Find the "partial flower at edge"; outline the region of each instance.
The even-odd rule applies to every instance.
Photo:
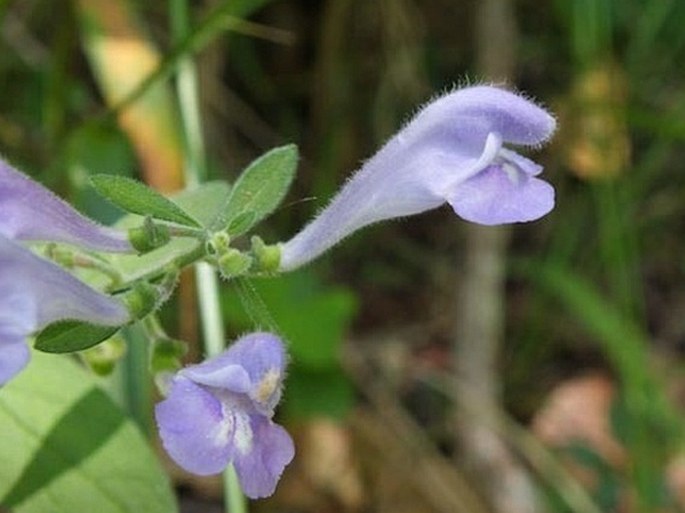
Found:
[[[78,320],[96,324],[118,326],[129,322],[129,313],[125,306],[115,298],[103,294],[89,287],[60,267],[35,255],[29,250],[0,235],[0,312],[0,386],[5,384],[26,366],[30,357],[30,351],[26,344],[26,338],[49,324],[61,320]]]
[[[58,197],[52,192],[0,159],[0,234],[10,239],[26,241],[50,241],[67,243],[98,251],[111,252],[133,252],[132,247],[128,241],[126,233],[100,225],[79,213],[70,205]]]

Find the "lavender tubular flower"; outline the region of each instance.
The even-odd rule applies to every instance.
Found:
[[[13,168],[0,158],[0,234],[14,240],[63,242],[95,250],[110,252],[131,252],[132,248],[125,233],[99,225],[79,213],[72,207],[50,191]]]
[[[538,146],[550,138],[556,127],[555,119],[543,109],[525,98],[505,90],[488,86],[477,86],[458,90],[437,99],[425,107],[350,179],[328,206],[300,232],[281,246],[280,271],[290,271],[314,259],[345,237],[364,226],[383,220],[415,214],[436,208],[448,202],[457,214],[466,220],[486,225],[531,221],[548,213],[554,207],[554,190],[549,184],[535,177],[542,171],[542,167],[505,147],[505,143],[526,146]]]
[[[269,333],[253,333],[240,338],[225,352],[201,364],[188,367],[178,372],[172,379],[167,398],[156,406],[155,413],[161,439],[166,450],[179,465],[190,472],[201,475],[219,474],[231,463],[235,466],[243,492],[250,498],[266,497],[272,494],[285,467],[294,458],[294,445],[287,432],[271,420],[276,406],[280,399],[287,358],[283,344],[277,336]]]
[[[127,323],[129,316],[127,310],[119,301],[95,291],[58,266],[35,255],[27,249],[0,235],[0,321],[0,387],[25,367],[29,360],[30,353],[24,339],[30,334],[55,321],[66,319],[78,320],[105,325],[121,325]]]

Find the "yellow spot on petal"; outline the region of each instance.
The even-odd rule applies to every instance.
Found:
[[[271,369],[266,372],[259,384],[254,395],[255,400],[265,405],[278,388],[281,375],[277,369]]]

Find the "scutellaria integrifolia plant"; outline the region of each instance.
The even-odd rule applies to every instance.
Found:
[[[285,467],[294,458],[294,446],[291,438],[283,428],[272,421],[275,407],[280,399],[287,359],[283,342],[276,335],[261,332],[242,336],[223,353],[200,364],[184,368],[171,378],[167,398],[156,406],[155,414],[164,448],[180,466],[194,474],[207,475],[220,473],[230,464],[234,465],[244,492],[250,498],[266,497],[272,494]]]
[[[543,109],[520,95],[496,87],[476,86],[455,91],[430,102],[349,180],[324,211],[288,242],[268,246],[251,229],[266,216],[276,211],[292,180],[297,161],[297,149],[290,145],[275,149],[251,164],[232,188],[227,183],[209,184],[184,193],[184,198],[165,198],[132,179],[95,179],[93,184],[97,191],[129,215],[121,224],[127,232],[100,226],[27,177],[0,161],[0,360],[0,386],[13,377],[28,361],[27,337],[51,322],[68,319],[115,328],[95,332],[97,339],[55,350],[51,336],[70,338],[63,325],[50,326],[36,337],[36,349],[52,352],[71,352],[93,347],[128,322],[139,321],[150,342],[150,367],[165,398],[154,409],[163,447],[182,468],[199,475],[216,474],[233,465],[246,495],[253,498],[271,496],[281,475],[294,456],[294,443],[286,431],[272,420],[281,395],[287,358],[283,342],[276,334],[258,332],[241,337],[224,352],[201,363],[181,368],[182,343],[169,337],[154,314],[171,294],[184,267],[202,261],[216,267],[224,280],[289,271],[308,263],[357,229],[379,221],[416,214],[448,203],[461,218],[485,225],[531,221],[553,209],[554,189],[536,176],[543,169],[506,145],[535,147],[545,142],[555,130],[555,119]],[[55,262],[39,256],[31,242],[56,241],[48,254]],[[89,261],[94,266],[71,273],[55,263],[71,268]],[[111,256],[102,253],[133,252],[131,239],[139,255]],[[112,297],[86,285],[81,279],[112,292]],[[250,316],[266,315],[257,304]],[[256,304],[246,291],[245,308]],[[251,245],[239,239],[250,232]]]
[[[551,185],[535,177],[542,171],[542,167],[505,146],[539,146],[550,138],[556,127],[555,119],[545,110],[524,97],[496,87],[476,86],[457,90],[438,98],[427,105],[383,147],[354,174],[326,208],[305,228],[281,246],[280,270],[289,271],[307,263],[356,230],[378,221],[417,214],[448,203],[460,217],[479,224],[494,225],[535,220],[549,212],[554,206],[554,191]]]

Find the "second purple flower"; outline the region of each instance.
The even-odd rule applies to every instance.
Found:
[[[280,399],[287,358],[281,338],[269,333],[253,333],[242,337],[223,353],[198,365],[188,367],[180,371],[172,378],[167,398],[156,406],[155,415],[164,447],[177,464],[190,472],[200,475],[220,474],[229,464],[234,464],[244,493],[251,498],[265,497],[272,494],[285,467],[294,458],[294,444],[287,432],[272,421],[275,407]]]

